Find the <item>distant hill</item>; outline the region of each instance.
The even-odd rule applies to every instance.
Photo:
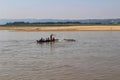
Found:
[[[4,25],[8,23],[20,22],[31,23],[39,23],[52,22],[79,22],[83,24],[95,24],[93,23],[102,24],[120,24],[120,18],[116,19],[88,19],[80,20],[76,20],[62,19],[0,19],[0,25]]]

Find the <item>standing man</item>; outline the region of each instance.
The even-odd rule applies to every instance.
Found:
[[[53,35],[52,33],[50,36],[50,41],[52,41]]]

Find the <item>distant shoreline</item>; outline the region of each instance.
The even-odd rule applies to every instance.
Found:
[[[0,26],[0,30],[5,30],[20,31],[120,31],[120,25],[98,25],[88,26],[82,25],[84,26]]]

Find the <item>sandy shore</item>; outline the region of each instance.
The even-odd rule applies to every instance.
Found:
[[[38,27],[40,26],[23,26],[25,27],[21,26],[14,27],[12,26],[13,27],[7,26],[0,26],[0,30],[8,30],[21,31],[111,31],[111,30],[115,31],[119,31],[120,30],[120,26],[58,26],[50,27],[44,26],[46,27],[42,26]]]

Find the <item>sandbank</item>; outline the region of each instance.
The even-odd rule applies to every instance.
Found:
[[[100,26],[95,25],[97,26],[52,26],[54,27],[50,26],[0,26],[0,30],[6,30],[21,31],[120,31],[120,26],[119,25],[117,26],[111,26],[101,25],[103,26],[99,25]]]

